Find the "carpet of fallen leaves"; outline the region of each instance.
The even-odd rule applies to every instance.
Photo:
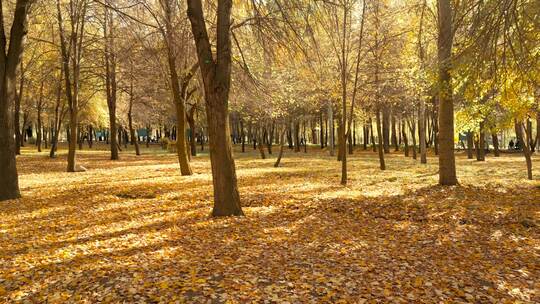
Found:
[[[65,154],[55,159],[26,150],[18,160],[22,199],[0,203],[0,302],[16,303],[113,302],[136,303],[247,303],[540,303],[540,183],[526,180],[523,157],[519,154],[505,155],[497,160],[489,155],[486,162],[470,161],[460,154],[457,161],[461,187],[437,187],[437,159],[430,157],[428,166],[398,154],[387,155],[387,172],[379,171],[376,153],[358,151],[349,159],[350,181],[347,187],[340,186],[340,164],[314,148],[309,154],[286,151],[281,168],[272,168],[274,159],[260,160],[255,153],[236,153],[238,180],[246,217],[228,218],[211,218],[212,194],[209,160],[205,154],[192,161],[195,174],[190,177],[180,177],[175,156],[154,150],[139,157],[124,153],[119,161],[111,162],[106,151],[80,152],[78,161],[89,170],[81,173],[65,173]],[[540,171],[540,159],[537,155],[533,165]]]

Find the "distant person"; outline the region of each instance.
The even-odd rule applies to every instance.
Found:
[[[513,150],[514,148],[514,141],[512,140],[510,140],[509,145],[509,150]]]

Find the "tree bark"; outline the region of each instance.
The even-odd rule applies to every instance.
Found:
[[[416,138],[416,124],[414,120],[414,117],[411,118],[412,122],[408,121],[409,126],[411,135],[412,142],[412,146],[413,158],[415,160],[417,159]]]
[[[515,128],[517,132],[517,137],[522,146],[522,150],[525,158],[526,159],[527,175],[528,179],[531,180],[533,179],[532,166],[531,152],[529,144],[529,138],[525,138],[525,134],[526,136],[528,134],[526,128],[523,123],[519,122],[520,121],[515,120]]]
[[[394,114],[392,114],[391,119],[391,123],[392,135],[391,140],[393,147],[394,145],[394,150],[395,152],[399,151],[399,148],[397,134],[398,134],[396,131],[396,119]]]
[[[494,130],[491,135],[492,137],[492,141],[494,148],[494,155],[495,157],[499,157],[500,155],[500,150],[498,137],[496,132]]]
[[[422,96],[420,99],[419,117],[418,122],[419,138],[419,142],[421,161],[422,165],[427,163],[427,155],[426,138],[426,134],[425,109],[425,102]]]
[[[104,51],[105,69],[106,95],[109,114],[109,127],[111,134],[116,134],[117,130],[116,119],[117,91],[116,70],[116,54],[114,48],[114,40],[115,36],[114,29],[113,18],[112,14],[107,7],[105,7],[104,30],[104,43],[105,47]],[[118,160],[119,158],[118,146],[120,142],[117,143],[115,136],[112,136],[110,143],[111,160]]]
[[[363,130],[363,150],[367,150],[368,143],[369,139],[369,128],[366,123],[364,123]]]
[[[532,129],[533,129],[532,124],[532,120],[528,117],[527,116],[526,123],[526,127],[527,137],[529,141],[529,147],[531,154],[534,153],[536,144],[532,134],[533,134]]]
[[[152,130],[150,125],[147,125],[146,128],[146,147],[149,148],[150,141],[151,137],[151,132]]]
[[[245,137],[244,123],[243,118],[240,118],[240,125],[241,145],[241,149],[242,153],[245,153],[245,146],[246,142]]]
[[[53,126],[51,130],[51,147],[49,155],[50,158],[55,158],[56,156],[55,154],[57,150],[58,143],[60,130],[62,129],[62,122],[64,117],[66,113],[65,108],[65,104],[63,103],[61,98],[62,92],[63,70],[61,70],[56,90],[56,100]]]
[[[267,144],[268,154],[271,155],[272,155],[272,148],[274,137],[275,126],[275,122],[273,119],[272,121],[269,134],[268,135],[268,140]]]
[[[484,127],[484,123],[482,120],[479,125],[478,143],[477,148],[477,161],[485,161],[485,136]]]
[[[385,105],[384,104],[382,111],[382,126],[383,132],[382,130],[384,154],[385,153],[389,153],[390,151],[390,111],[389,106]]]
[[[334,156],[334,151],[335,147],[334,142],[334,125],[333,108],[331,102],[329,102],[328,105],[328,111],[329,129],[330,129],[329,133],[330,138],[329,142],[330,148],[330,156]]]
[[[284,151],[284,143],[285,145],[284,137],[287,130],[287,129],[285,126],[280,134],[280,145],[279,152],[278,156],[274,165],[275,168],[279,167]]]
[[[453,43],[452,14],[452,5],[450,0],[438,0],[438,18],[439,22],[438,49],[439,81],[439,143],[440,147],[439,156],[439,185],[457,185],[457,181],[454,148],[454,110],[450,69],[452,66],[451,52]]]
[[[94,130],[92,125],[90,124],[88,127],[88,143],[90,150],[93,146],[94,134]]]
[[[264,142],[262,136],[263,138],[263,132],[258,132],[259,135],[257,140],[258,144],[257,143],[258,148],[261,158],[262,159],[266,159],[266,156],[264,146]]]
[[[188,14],[197,50],[197,55],[204,85],[208,132],[210,143],[210,155],[214,192],[214,199],[213,216],[220,216],[243,215],[237,184],[237,180],[234,160],[232,156],[232,148],[228,121],[229,117],[228,102],[231,79],[231,46],[230,33],[232,0],[218,0],[217,7],[217,24],[216,59],[214,60],[205,22],[201,0],[187,0]]]
[[[132,76],[130,83],[130,95],[129,99],[128,116],[128,123],[130,134],[131,139],[131,143],[135,146],[135,151],[137,156],[141,155],[140,154],[140,150],[139,143],[138,139],[136,135],[136,132],[133,126],[133,121],[132,110],[134,101],[133,84],[133,78]]]
[[[30,4],[30,0],[17,0],[15,6],[15,10],[9,38],[9,50],[7,45],[6,36],[4,31],[3,12],[3,6],[0,1],[0,15],[2,19],[0,31],[0,77],[1,81],[0,88],[0,201],[19,198],[20,194],[18,180],[18,175],[16,165],[16,152],[12,120],[13,114],[9,111],[10,105],[15,102],[16,94],[16,71],[22,59],[24,37],[27,30],[27,21],[28,9]]]
[[[299,119],[296,119],[294,123],[294,152],[300,152],[300,123]]]
[[[189,139],[189,144],[190,148],[191,156],[197,156],[196,141],[196,124],[194,115],[195,113],[195,109],[196,109],[195,105],[192,105],[192,106],[188,112],[187,119],[189,127],[191,131],[191,133]]]
[[[319,113],[319,117],[320,135],[320,141],[321,149],[324,149],[324,142],[325,144],[324,133],[323,116],[323,110],[321,109]]]
[[[383,139],[382,129],[381,122],[381,117],[380,110],[381,109],[377,108],[376,116],[376,120],[378,136],[378,151],[380,164],[380,168],[381,170],[385,170],[386,169],[384,156]]]
[[[352,155],[353,153],[354,147],[353,140],[353,136],[349,131],[348,133],[348,137],[347,135],[348,143],[348,153]]]
[[[373,152],[376,152],[377,146],[375,141],[373,125],[372,117],[370,117],[369,120],[369,122],[371,142]]]
[[[473,132],[469,130],[468,132],[467,130],[467,155],[468,159],[473,159],[473,152],[474,136]]]
[[[164,5],[162,5],[164,12],[164,18],[165,28],[163,34],[167,51],[167,56],[169,71],[170,83],[172,90],[173,101],[176,111],[176,131],[177,129],[176,140],[177,152],[181,174],[183,176],[193,175],[189,162],[186,144],[186,120],[185,101],[187,85],[186,80],[189,81],[189,79],[183,79],[182,84],[182,91],[180,87],[180,80],[178,75],[176,63],[177,53],[175,49],[173,37],[172,8],[169,1],[164,1]]]
[[[20,109],[22,96],[24,88],[24,82],[25,84],[24,77],[23,64],[21,59],[20,67],[21,65],[21,77],[19,85],[19,89],[18,92],[15,92],[15,99],[14,116],[15,138],[15,144],[16,154],[20,156],[21,150],[21,146],[23,145],[22,140],[21,130],[20,123]],[[22,131],[24,132],[24,127]]]
[[[80,65],[82,57],[84,32],[86,17],[87,1],[83,1],[81,5],[76,8],[78,11],[70,15],[70,22],[72,30],[68,38],[66,34],[60,6],[60,0],[57,0],[57,16],[59,28],[60,40],[60,45],[62,60],[62,67],[64,74],[66,99],[67,98],[70,116],[69,131],[68,160],[67,167],[67,172],[76,172],[75,162],[77,139],[78,116],[79,108],[79,95],[80,83],[79,79],[80,73]]]
[[[404,153],[405,157],[409,157],[409,151],[408,138],[406,132],[405,120],[402,120],[401,126],[403,142],[404,144]]]

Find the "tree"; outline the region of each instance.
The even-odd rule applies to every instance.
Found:
[[[76,172],[75,158],[77,139],[77,135],[79,107],[80,78],[81,63],[83,51],[83,46],[86,18],[87,7],[88,5],[87,0],[69,0],[69,22],[71,30],[67,32],[64,21],[60,0],[57,0],[57,17],[60,39],[60,45],[62,61],[62,67],[64,74],[65,88],[65,92],[69,109],[70,122],[69,127],[70,132],[69,137],[69,142],[67,172]]]
[[[188,16],[192,27],[192,31],[197,50],[197,55],[204,86],[206,111],[210,144],[210,155],[214,193],[214,207],[211,215],[218,216],[243,215],[237,184],[235,165],[232,153],[231,141],[229,127],[229,119],[228,102],[231,79],[231,42],[230,35],[232,0],[218,0],[217,11],[217,42],[215,59],[213,55],[204,17],[203,9],[201,0],[188,0]]]
[[[189,82],[196,71],[197,65],[192,68],[186,77],[181,78],[178,74],[177,67],[177,59],[179,52],[175,44],[173,25],[174,10],[176,2],[169,0],[160,0],[159,2],[163,15],[162,21],[165,25],[159,27],[165,43],[169,70],[170,83],[172,91],[173,102],[175,107],[177,124],[176,125],[176,141],[177,151],[180,167],[181,175],[193,175],[192,170],[188,158],[186,134],[186,120],[185,99]]]
[[[27,30],[27,19],[31,0],[17,0],[15,4],[13,19],[9,36],[9,47],[7,41],[4,25],[4,7],[2,2],[0,2],[0,76],[1,82],[0,87],[0,186],[0,201],[4,200],[13,199],[20,197],[16,164],[15,145],[13,134],[12,115],[10,109],[10,105],[15,102],[16,94],[16,72],[21,60],[23,52],[24,40]]]
[[[455,185],[458,183],[456,173],[454,146],[454,108],[452,94],[452,87],[450,70],[452,62],[452,49],[453,41],[452,18],[452,5],[450,0],[438,0],[438,58],[439,80],[439,92],[438,96],[439,100],[439,184],[444,185]]]
[[[104,52],[105,74],[106,96],[109,115],[109,131],[111,135],[110,140],[111,160],[118,160],[119,156],[118,147],[119,143],[114,135],[117,134],[116,114],[117,104],[117,79],[116,66],[117,60],[116,60],[115,37],[115,29],[113,21],[114,19],[113,12],[105,5],[104,10],[103,30],[104,36]]]

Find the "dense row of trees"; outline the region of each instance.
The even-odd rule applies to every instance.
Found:
[[[208,137],[214,189],[214,215],[241,215],[242,211],[231,144],[253,144],[264,159],[274,143],[280,143],[277,167],[287,144],[298,153],[309,142],[327,149],[341,161],[341,184],[347,184],[347,156],[357,142],[378,152],[381,170],[386,169],[385,154],[400,149],[426,164],[428,148],[432,148],[439,159],[439,181],[441,185],[457,185],[454,149],[459,140],[457,134],[465,134],[470,159],[475,146],[478,161],[484,159],[485,136],[490,136],[497,156],[499,149],[499,135],[508,130],[514,132],[525,156],[529,178],[533,179],[531,155],[540,144],[540,94],[538,57],[540,53],[539,8],[533,0],[461,1],[313,0],[234,1],[168,0],[144,1],[122,0],[19,0],[1,5],[2,91],[0,102],[0,183],[0,200],[19,197],[15,157],[24,143],[25,131],[31,123],[35,127],[37,149],[50,147],[50,156],[55,157],[59,141],[64,137],[69,141],[67,172],[83,170],[76,162],[76,151],[85,138],[91,148],[98,130],[105,132],[113,160],[119,159],[121,144],[129,139],[140,155],[139,140],[151,141],[152,133],[174,141],[182,175],[191,175],[190,156],[196,156],[196,139],[203,143]],[[144,139],[136,130],[146,130]]]

